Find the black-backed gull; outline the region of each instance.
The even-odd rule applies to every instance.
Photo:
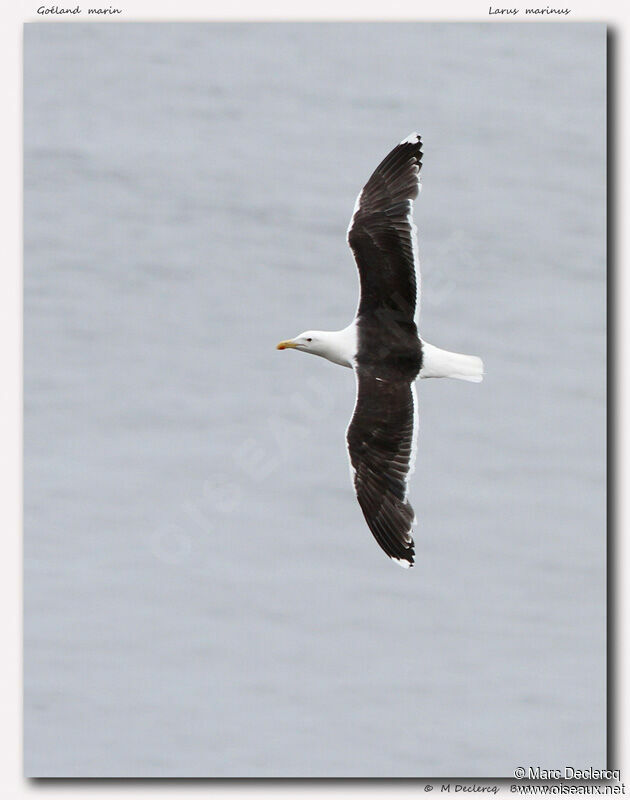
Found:
[[[394,148],[377,167],[357,198],[347,235],[359,271],[360,297],[355,319],[341,331],[306,331],[293,339],[280,342],[276,349],[295,349],[314,354],[354,370],[357,386],[356,404],[346,435],[352,478],[357,498],[371,532],[385,553],[404,567],[413,566],[414,544],[411,532],[416,519],[408,498],[409,478],[414,469],[417,441],[418,419],[415,383],[416,378],[447,377],[480,383],[483,378],[483,362],[477,357],[448,352],[432,346],[419,337],[416,323],[419,304],[420,276],[416,227],[413,221],[413,203],[421,187],[422,144],[420,136],[414,132]]]

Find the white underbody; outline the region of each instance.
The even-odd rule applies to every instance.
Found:
[[[480,383],[483,379],[483,361],[477,357],[450,352],[436,347],[420,339],[422,344],[423,362],[418,378],[451,378]],[[358,348],[356,320],[347,327],[338,331],[311,331],[313,342],[308,346],[300,349],[322,357],[334,363],[351,368],[354,367]]]
[[[483,362],[480,357],[450,352],[436,347],[422,340],[423,363],[419,378],[451,378],[475,382],[483,381],[484,369]]]

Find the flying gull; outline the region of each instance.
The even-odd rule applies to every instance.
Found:
[[[353,252],[359,272],[360,296],[355,318],[350,325],[339,331],[306,331],[293,339],[280,342],[276,349],[294,349],[314,354],[355,370],[357,394],[353,415],[346,432],[352,479],[359,504],[373,536],[388,556],[405,568],[414,564],[414,543],[411,530],[417,519],[408,500],[409,477],[413,473],[417,446],[418,417],[415,379],[446,377],[478,382],[483,380],[483,361],[477,357],[449,352],[433,346],[419,337],[416,323],[419,304],[420,276],[416,227],[413,221],[413,202],[421,188],[422,143],[419,134],[413,133],[394,148],[377,167],[357,198],[347,234],[348,243]]]

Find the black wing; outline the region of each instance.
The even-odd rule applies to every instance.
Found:
[[[417,421],[415,406],[415,386],[407,381],[380,380],[368,371],[357,368],[357,400],[353,416],[346,435],[356,494],[367,523],[377,542],[389,557],[399,560],[403,566],[412,566],[414,558],[414,544],[411,532],[415,519],[414,511],[407,500],[407,481],[414,464],[415,456]]]
[[[359,196],[348,231],[348,242],[354,254],[359,273],[361,293],[357,315],[379,312],[393,312],[399,319],[413,321],[415,313],[420,278],[416,239],[416,229],[412,219],[413,203],[419,192],[422,155],[422,143],[418,134],[413,134],[393,149],[375,170]]]

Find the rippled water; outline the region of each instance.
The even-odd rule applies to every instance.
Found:
[[[25,27],[25,769],[30,776],[507,776],[518,766],[605,765],[605,27],[579,24],[249,24],[44,24]],[[340,328],[349,322],[356,304],[356,277],[344,234],[356,193],[382,155],[415,128],[425,139],[424,189],[416,207],[423,272],[422,336],[439,346],[483,356],[488,374],[483,385],[431,380],[420,385],[420,451],[410,493],[418,514],[416,569],[404,572],[384,558],[364,524],[349,483],[343,435],[355,401],[353,374],[319,359],[274,351],[275,342],[309,328]]]

